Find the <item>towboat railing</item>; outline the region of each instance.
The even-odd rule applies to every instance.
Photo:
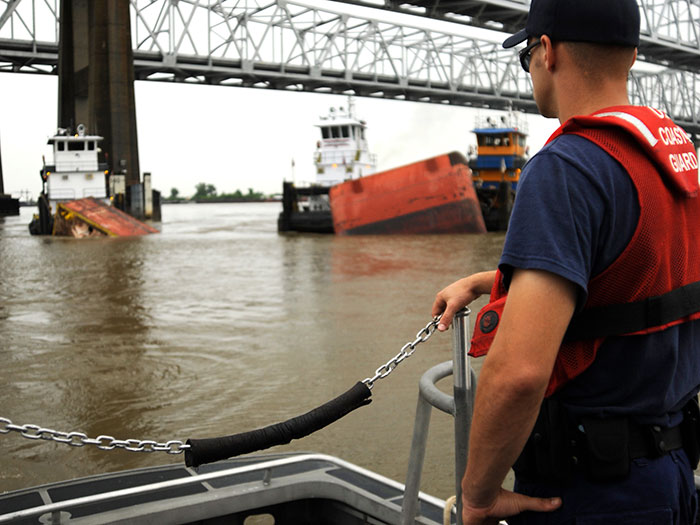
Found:
[[[313,154],[313,161],[327,164],[334,163],[341,165],[350,165],[356,162],[360,162],[361,158],[364,165],[365,159],[357,155],[359,151],[360,153],[366,153],[369,163],[375,166],[377,161],[377,155],[366,151],[356,147],[346,147],[342,149],[317,151]]]
[[[466,468],[468,449],[468,439],[471,426],[476,380],[476,375],[469,362],[468,352],[470,343],[468,317],[471,311],[467,307],[456,314],[453,323],[453,360],[436,365],[423,374],[419,382],[419,393],[402,509],[401,525],[413,524],[419,510],[419,502],[418,497],[427,441],[432,406],[454,417],[455,474],[457,525],[461,525],[461,481]],[[437,389],[436,383],[451,374],[453,375],[453,397]]]

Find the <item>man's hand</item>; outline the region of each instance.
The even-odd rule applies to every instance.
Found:
[[[490,293],[492,287],[495,279],[496,271],[488,271],[475,274],[457,281],[440,291],[436,296],[432,309],[432,317],[442,314],[438,328],[439,331],[444,331],[448,329],[455,314],[463,308],[482,295]]]
[[[485,525],[498,524],[500,520],[520,513],[526,511],[548,512],[557,509],[561,504],[561,498],[535,498],[501,489],[492,505],[485,508],[479,508],[470,506],[469,502],[463,498],[462,503],[462,521],[463,525]]]

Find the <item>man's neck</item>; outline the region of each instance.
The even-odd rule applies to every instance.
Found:
[[[630,104],[626,83],[613,82],[606,84],[594,84],[578,78],[562,84],[558,92],[558,117],[561,124],[573,116],[582,115],[587,115],[608,107]]]

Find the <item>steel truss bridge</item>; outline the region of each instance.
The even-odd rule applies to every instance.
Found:
[[[524,26],[529,3],[525,0],[348,0],[344,1],[294,0],[130,0],[135,79],[239,86],[390,98],[424,102],[536,112],[529,75],[522,70],[515,51],[501,49],[502,32],[509,33]],[[629,83],[632,102],[661,108],[691,133],[700,136],[700,0],[639,0],[642,17],[642,41],[640,45],[640,66],[632,72]],[[0,0],[0,71],[53,74],[58,70],[59,0]]]

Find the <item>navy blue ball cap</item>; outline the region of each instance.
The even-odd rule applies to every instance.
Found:
[[[503,42],[503,48],[510,48],[532,37],[538,37],[546,34],[554,41],[566,41],[621,45],[635,47],[639,46],[640,12],[636,0],[532,0],[525,28],[511,36]]]

